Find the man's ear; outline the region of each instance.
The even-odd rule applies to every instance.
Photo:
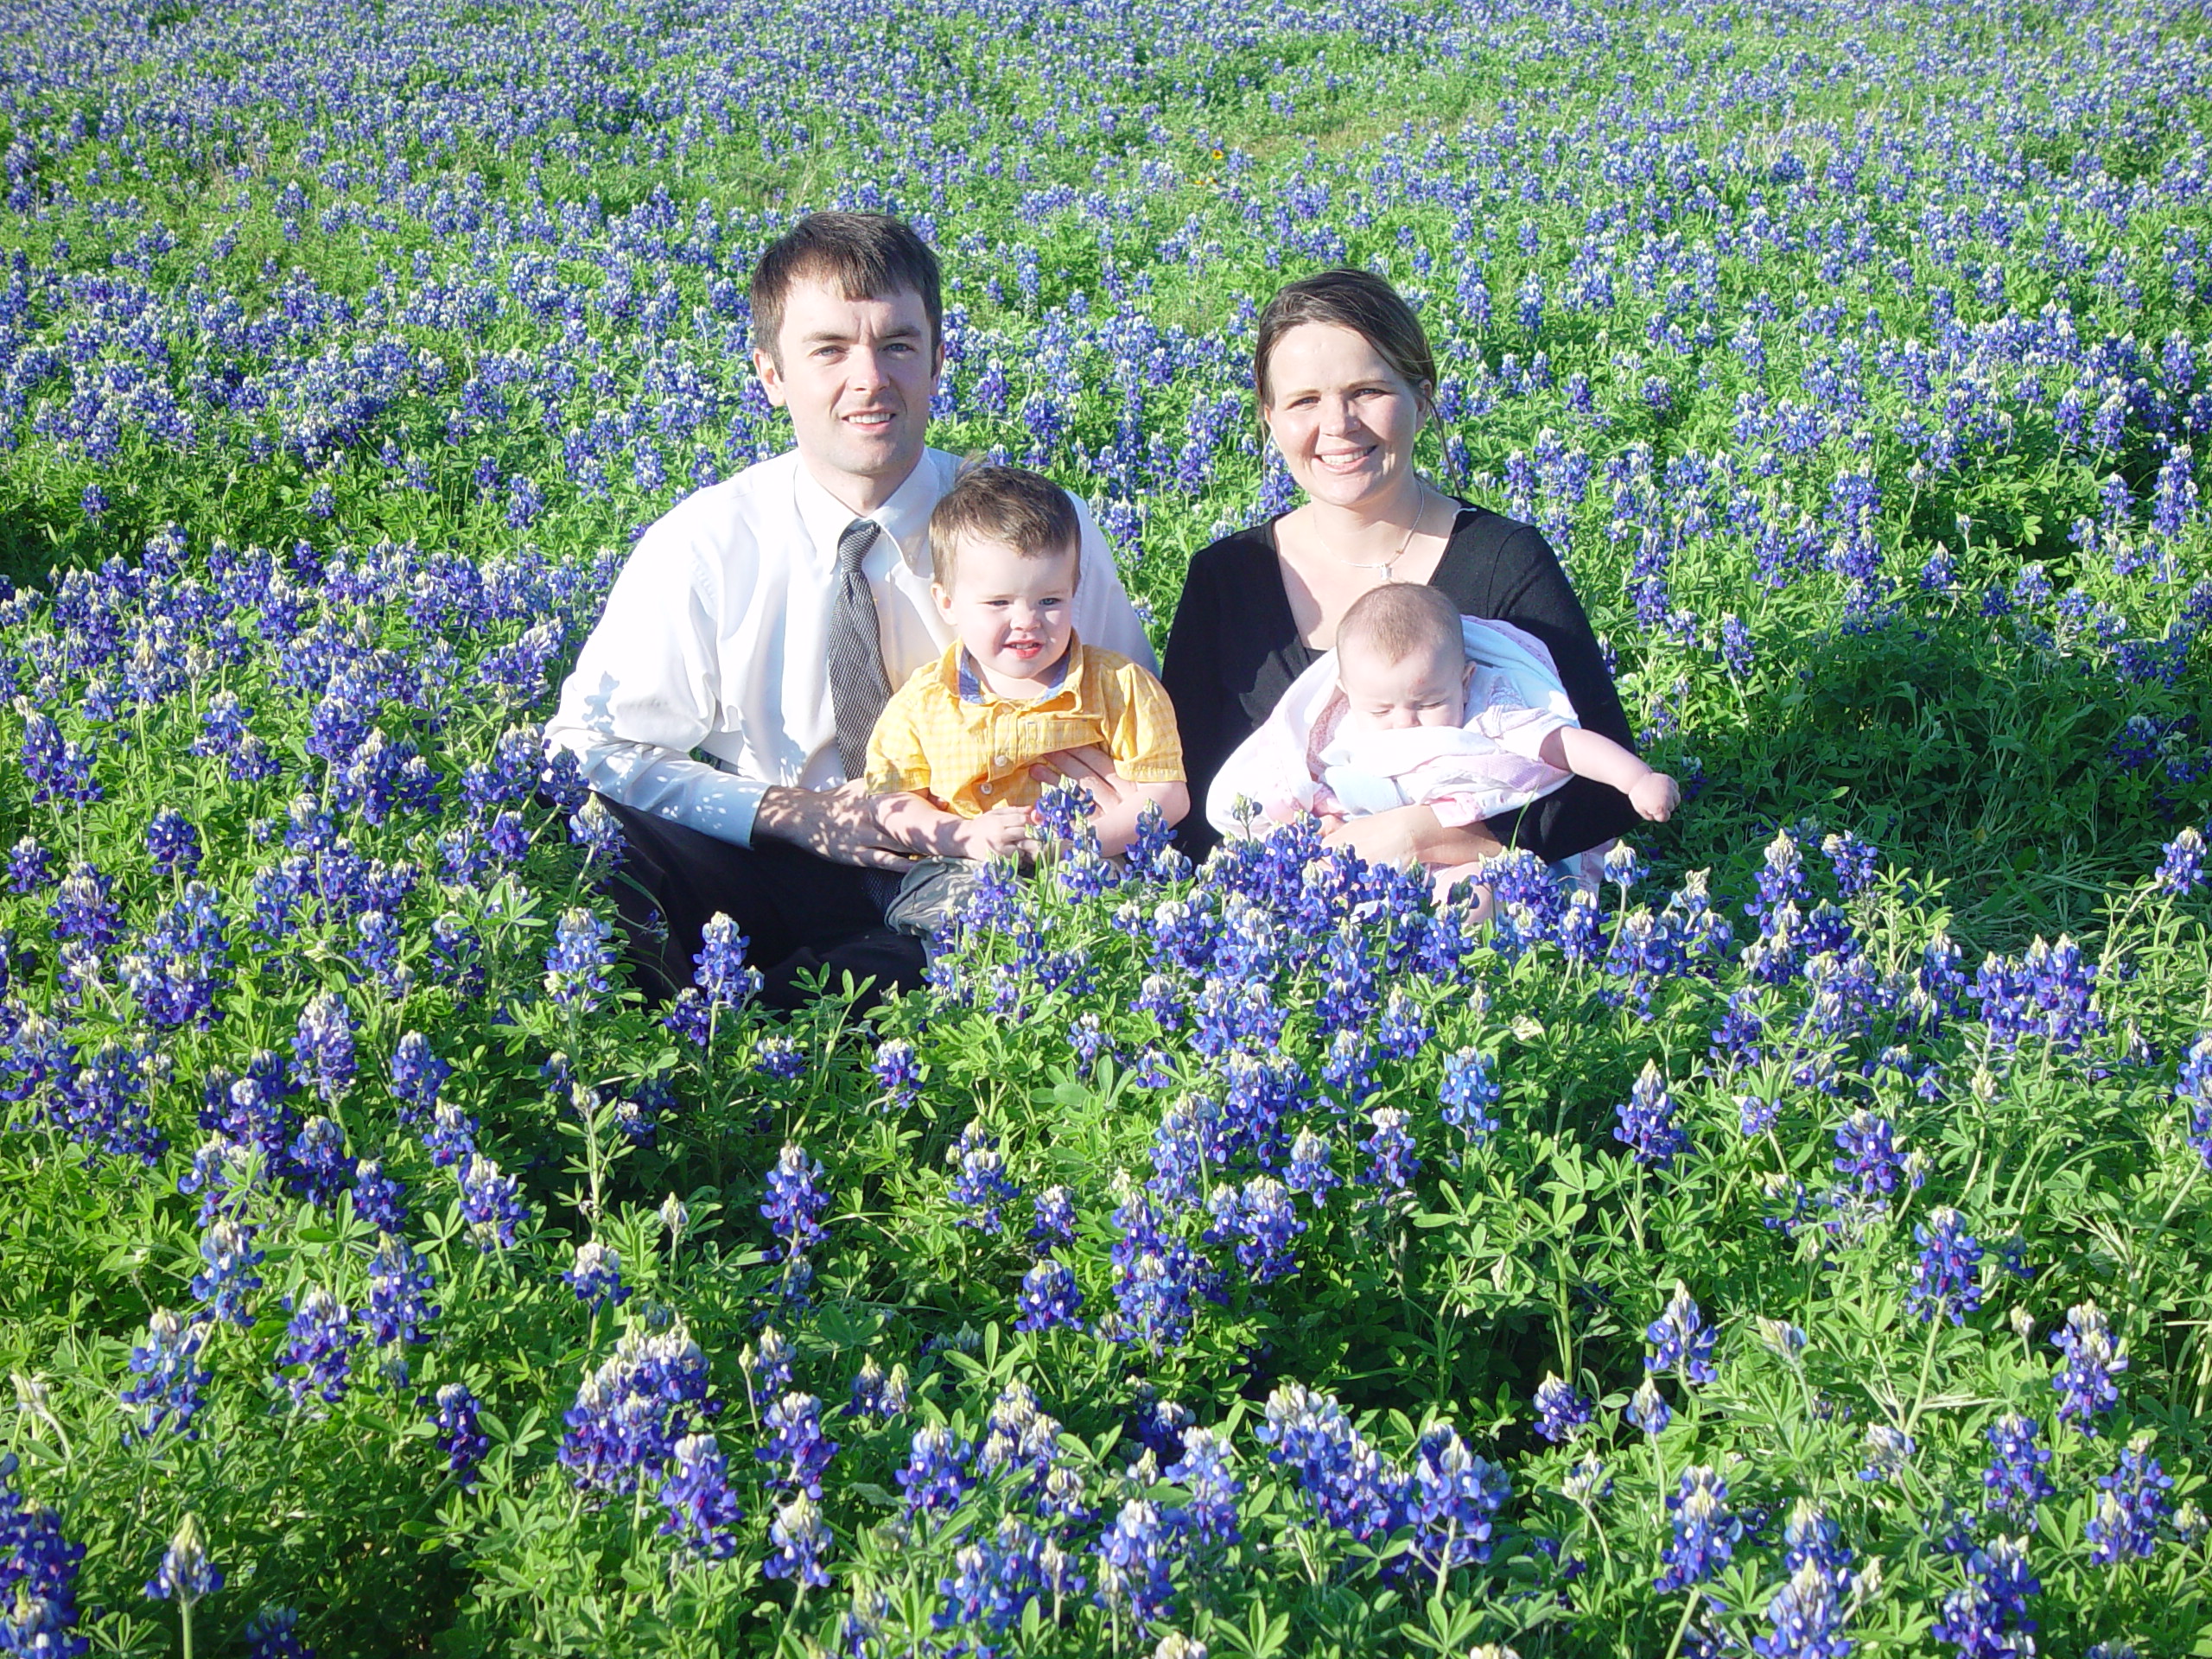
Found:
[[[785,403],[785,393],[779,365],[773,353],[765,349],[756,349],[753,354],[755,371],[771,405],[782,408]]]

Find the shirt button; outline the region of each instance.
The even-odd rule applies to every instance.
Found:
[[[993,785],[986,780],[979,785],[979,791],[982,795],[988,796],[993,792]]]
[[[995,764],[1003,768],[1010,765],[1010,757],[1007,753],[1001,753],[995,756]]]

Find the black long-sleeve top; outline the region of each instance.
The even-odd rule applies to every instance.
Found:
[[[1200,857],[1220,838],[1205,818],[1205,796],[1223,761],[1263,721],[1291,683],[1323,653],[1300,639],[1278,558],[1274,521],[1218,539],[1193,556],[1165,649],[1162,678],[1175,709],[1193,805],[1179,832],[1182,845]],[[1447,594],[1462,614],[1511,623],[1548,648],[1581,725],[1634,748],[1623,707],[1585,613],[1548,543],[1535,528],[1483,509],[1463,505],[1430,583]],[[1487,820],[1487,828],[1503,845],[1527,847],[1548,861],[1567,857],[1627,831],[1638,821],[1624,794],[1604,784],[1577,776],[1525,808]]]

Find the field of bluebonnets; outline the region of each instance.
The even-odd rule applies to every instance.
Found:
[[[2212,431],[2205,18],[2189,3],[1033,3],[8,1],[0,58],[0,519],[4,1002],[0,1002],[0,1360],[15,1377],[0,1517],[0,1650],[29,1653],[1330,1654],[2202,1655],[2212,1343],[2212,999],[2199,836],[2212,788],[2212,547],[2196,450]],[[637,526],[787,440],[747,372],[748,262],[804,207],[904,213],[944,251],[951,288],[938,442],[1038,462],[1091,500],[1158,628],[1194,546],[1290,499],[1255,444],[1243,372],[1255,307],[1286,276],[1345,260],[1387,272],[1418,304],[1447,366],[1424,463],[1456,488],[1542,525],[1605,635],[1647,746],[1692,791],[1592,903],[1509,868],[1494,931],[1290,832],[1192,869],[1155,846],[1118,871],[1074,845],[1034,882],[995,887],[925,993],[863,1018],[836,996],[786,1021],[755,1012],[728,938],[677,1008],[640,1007],[608,963],[619,855],[535,728]]]

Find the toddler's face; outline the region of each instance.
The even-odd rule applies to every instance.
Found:
[[[1455,727],[1464,724],[1469,666],[1461,650],[1438,646],[1389,662],[1370,648],[1356,642],[1339,652],[1338,678],[1348,703],[1343,729],[1355,733],[1407,728],[1418,726]]]
[[[1065,655],[1072,633],[1072,599],[1079,559],[1076,549],[1052,557],[1026,557],[1007,544],[978,539],[961,544],[950,588],[933,586],[935,602],[969,655],[986,673],[1001,680],[1027,681],[1042,677]]]

